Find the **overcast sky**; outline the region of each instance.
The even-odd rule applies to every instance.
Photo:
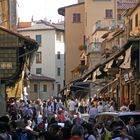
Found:
[[[45,19],[45,17],[48,21],[50,20],[54,22],[57,22],[59,20],[63,20],[63,17],[59,15],[58,14],[57,9],[58,11],[58,8],[65,6],[71,5],[77,3],[77,0],[17,0],[18,5],[17,12],[19,18],[20,16],[20,21],[31,21],[31,17],[33,16],[34,20]]]

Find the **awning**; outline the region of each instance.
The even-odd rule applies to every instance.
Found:
[[[121,56],[128,48],[130,48],[133,43],[140,42],[140,38],[132,38],[128,39],[127,43],[122,47],[120,51],[119,51],[111,57],[106,60],[103,62],[98,64],[93,68],[86,73],[84,75],[77,79],[72,81],[73,82],[82,81],[86,79],[86,77],[87,77],[92,74],[93,74],[93,72],[97,70],[100,66],[104,66],[112,60],[114,60]]]
[[[86,79],[91,75],[93,75],[94,72],[101,67],[106,66],[106,64],[109,65],[110,68],[110,64],[107,64],[116,59],[120,59],[118,58],[123,56],[121,55],[125,53],[124,52],[130,48],[133,43],[140,42],[140,38],[129,38],[127,42],[124,46],[122,46],[120,51],[116,52],[116,54],[114,54],[114,55],[103,62],[100,63],[95,66],[95,67],[88,71],[79,78],[78,78],[74,80],[69,82],[60,92],[61,94],[66,88],[67,90],[67,86],[74,83],[79,82],[81,82],[85,80]]]
[[[78,82],[74,84],[70,87],[71,92],[72,91],[76,91],[80,90],[83,91],[81,90],[88,91],[89,91],[90,83],[86,82]]]
[[[109,82],[108,84],[103,87],[98,91],[99,93],[104,94],[104,93],[107,93],[110,92],[110,91],[113,92],[116,87],[119,81],[118,81],[118,79],[114,79],[113,81]],[[113,86],[111,90],[110,86]],[[111,91],[112,90],[112,91]]]

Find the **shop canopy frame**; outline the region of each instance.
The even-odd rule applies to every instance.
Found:
[[[98,64],[93,68],[87,72],[82,76],[81,77],[71,81],[58,93],[62,93],[67,89],[69,89],[67,88],[71,86],[71,85],[76,83],[77,82],[83,82],[91,75],[99,68],[103,66],[104,66],[111,61],[116,59],[122,55],[123,54],[124,54],[127,49],[130,48],[133,43],[139,43],[139,47],[140,45],[140,38],[129,38],[126,44],[125,43],[117,53],[112,56],[108,58],[108,59],[103,62]]]

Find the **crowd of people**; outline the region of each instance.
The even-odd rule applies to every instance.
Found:
[[[134,127],[134,118],[130,117],[128,120],[127,124],[125,124],[119,120],[111,121],[96,123],[95,116],[99,113],[106,111],[110,111],[111,112],[116,110],[116,104],[114,100],[94,99],[89,99],[85,100],[83,99],[79,100],[75,99],[71,99],[64,104],[59,98],[59,100],[52,98],[46,100],[41,100],[39,99],[34,101],[26,100],[28,101],[20,100],[13,100],[9,101],[7,108],[7,115],[0,117],[0,140],[140,140],[140,125]],[[84,120],[80,115],[84,113],[89,113],[89,121]],[[131,102],[127,109],[135,109],[134,102]],[[125,105],[120,108],[124,112]]]

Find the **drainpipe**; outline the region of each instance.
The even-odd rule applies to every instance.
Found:
[[[117,0],[114,0],[114,4],[115,2],[114,7],[115,7],[114,10],[115,8],[114,14],[116,22],[116,28],[118,23],[117,19],[118,21],[117,16]]]
[[[138,43],[139,51],[139,75],[140,73],[140,42]]]
[[[40,82],[38,82],[38,99],[40,99]]]
[[[122,84],[121,77],[121,69],[120,67],[119,74],[119,83],[120,91],[118,97],[120,97],[120,99],[118,107],[123,103],[121,103],[122,99],[122,86],[121,82]]]
[[[1,84],[1,79],[0,81],[0,105],[1,107],[0,112],[0,116],[5,115],[6,115],[6,102],[5,98],[6,94],[6,89],[5,84]]]

